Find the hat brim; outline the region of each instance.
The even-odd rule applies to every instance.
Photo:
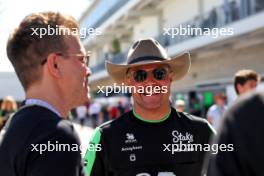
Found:
[[[190,54],[189,52],[185,52],[170,59],[162,61],[144,61],[133,64],[124,65],[120,64],[114,64],[108,61],[106,61],[105,66],[106,64],[106,68],[109,74],[113,79],[116,83],[120,84],[124,83],[125,85],[125,79],[127,71],[129,68],[138,66],[155,64],[159,63],[161,64],[165,64],[169,65],[172,70],[173,78],[172,76],[173,81],[182,79],[188,72],[190,68],[191,65]]]

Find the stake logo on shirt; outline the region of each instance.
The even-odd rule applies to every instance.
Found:
[[[194,138],[192,134],[187,132],[184,134],[183,134],[180,132],[176,130],[173,130],[172,132],[173,140],[172,138],[173,143],[185,142],[192,143],[194,140]]]

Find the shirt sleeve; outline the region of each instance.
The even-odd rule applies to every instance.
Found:
[[[87,150],[85,156],[85,172],[87,176],[91,176],[89,175],[96,176],[102,176],[106,175],[106,167],[105,160],[104,147],[103,149],[101,134],[100,129],[98,126],[95,130],[94,134],[91,139]]]

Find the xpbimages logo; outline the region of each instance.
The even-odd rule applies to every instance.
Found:
[[[105,96],[108,96],[112,94],[113,93],[117,94],[122,93],[126,94],[137,93],[144,94],[147,96],[152,96],[153,94],[157,94],[164,93],[164,94],[168,92],[168,87],[166,86],[156,86],[158,85],[153,86],[149,85],[150,86],[128,86],[123,83],[120,85],[119,85],[116,83],[115,82],[113,86],[97,86],[98,90],[97,93],[100,94],[105,94]]]
[[[64,144],[60,143],[57,141],[54,142],[56,143],[52,143],[51,141],[46,142],[48,143],[36,144],[31,144],[31,151],[40,152],[38,153],[43,154],[45,152],[55,152],[53,151],[60,152],[79,152],[83,151],[83,149],[82,145],[74,144]],[[90,143],[88,146],[87,150],[92,151],[101,151],[101,144],[94,144]]]
[[[204,28],[192,27],[189,25],[185,26],[181,25],[180,26],[172,28],[172,27],[167,28],[163,28],[163,35],[166,35],[172,37],[170,38],[174,38],[178,36],[210,36],[213,38],[217,38],[220,36],[230,36],[234,35],[234,28]]]
[[[81,39],[82,38],[91,37],[98,35],[101,35],[102,33],[101,29],[99,28],[79,28],[81,29],[75,28],[71,28],[71,29],[57,25],[55,27],[48,25],[48,27],[42,28],[31,28],[32,32],[31,35],[34,36],[39,36],[39,38],[43,38],[43,36],[47,35],[51,36],[58,35],[79,35]]]
[[[171,134],[172,134],[172,143],[167,144],[163,144],[163,151],[166,152],[170,152],[171,154],[175,154],[179,152],[211,152],[212,154],[216,154],[220,151],[226,151],[226,152],[230,151],[234,151],[234,149],[233,144],[202,144],[192,143],[196,141],[195,140],[194,135],[189,132],[186,132],[184,133],[177,130],[173,130]]]

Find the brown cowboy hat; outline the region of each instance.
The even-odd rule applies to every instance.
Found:
[[[109,74],[114,80],[115,81],[120,84],[123,83],[125,84],[125,79],[127,72],[129,68],[137,66],[154,64],[158,63],[165,64],[169,65],[172,71],[173,77],[173,81],[178,80],[184,77],[188,72],[191,64],[189,52],[185,52],[172,58],[169,58],[164,48],[155,40],[151,38],[147,38],[149,39],[142,39],[135,42],[131,48],[128,53],[127,60],[127,64],[114,64],[108,61],[106,61],[106,68]]]

